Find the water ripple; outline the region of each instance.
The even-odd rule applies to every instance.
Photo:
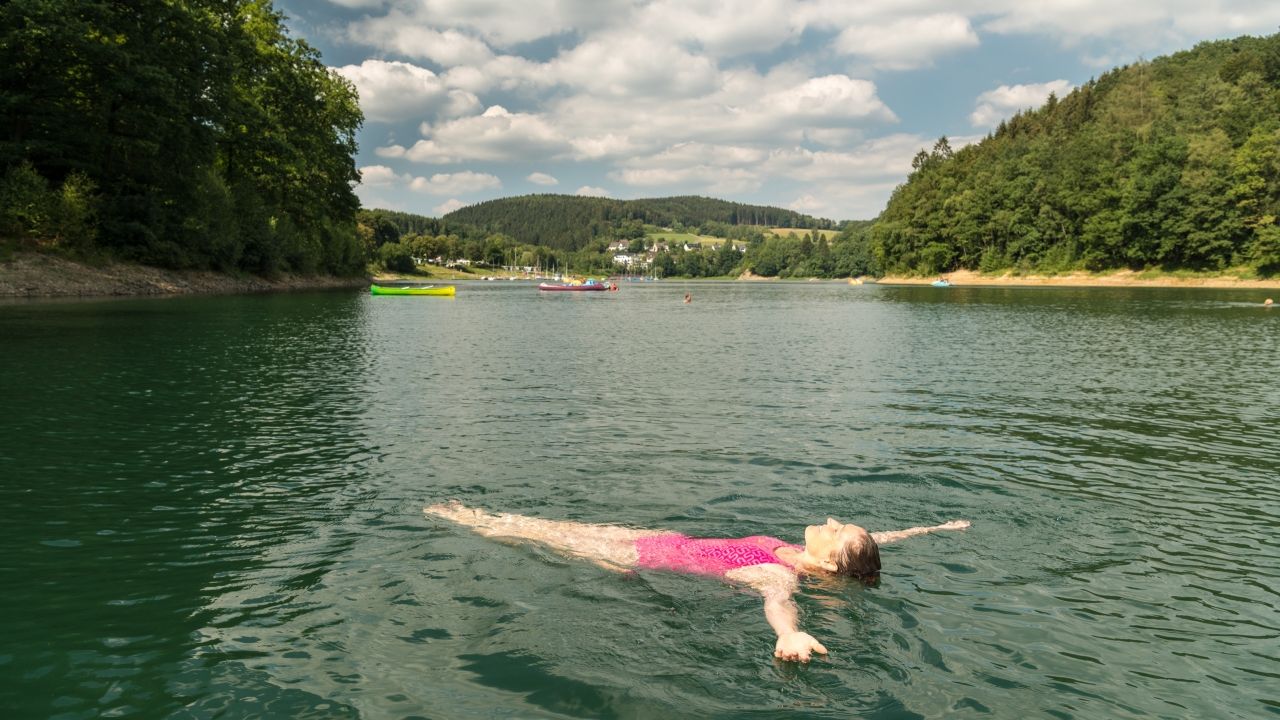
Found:
[[[451,304],[340,294],[0,307],[0,388],[11,401],[0,441],[0,467],[15,468],[0,488],[12,516],[0,538],[2,638],[0,704],[21,716],[405,717],[436,714],[444,701],[454,717],[936,717],[940,716],[1249,717],[1278,710],[1280,507],[1276,319],[1228,292],[886,288],[815,285],[699,284],[689,307],[678,284],[630,287],[604,298],[539,298],[527,285],[472,283]],[[971,530],[884,547],[885,574],[875,588],[809,581],[798,599],[804,623],[832,652],[806,667],[774,663],[758,597],[701,579],[655,573],[616,574],[539,549],[500,544],[421,517],[421,504],[452,497],[497,510],[724,535],[760,532],[797,540],[801,524],[832,515],[884,530],[969,517]]]

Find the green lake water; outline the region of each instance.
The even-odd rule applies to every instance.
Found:
[[[6,718],[560,718],[1277,717],[1280,707],[1280,310],[1260,307],[1264,291],[919,288],[806,284],[626,284],[619,293],[541,295],[524,282],[460,284],[457,298],[372,297],[352,292],[0,304],[0,715]],[[541,517],[664,528],[705,536],[773,535],[798,542],[803,525],[833,516],[880,531],[968,518],[973,528],[886,545],[879,585],[808,581],[798,597],[803,626],[831,650],[808,666],[775,661],[759,598],[713,580],[656,572],[618,574],[533,547],[504,545],[421,515],[422,505],[447,499]]]

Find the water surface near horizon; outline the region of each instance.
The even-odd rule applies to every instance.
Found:
[[[616,293],[540,295],[527,283],[462,283],[454,300],[339,293],[0,304],[0,493],[9,512],[0,534],[0,705],[9,717],[720,718],[857,717],[1260,717],[1280,715],[1280,436],[1280,313],[1246,291],[1123,289],[854,287],[830,284],[635,284]],[[423,504],[451,498],[499,511],[728,536],[763,533],[798,542],[803,525],[832,515],[879,531],[968,517],[973,528],[884,547],[885,572],[877,587],[809,581],[798,598],[803,626],[832,651],[808,666],[775,662],[759,598],[711,580],[652,572],[621,575],[539,549],[498,543],[421,516]]]

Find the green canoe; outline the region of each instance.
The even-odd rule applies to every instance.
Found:
[[[371,295],[415,295],[438,296],[455,296],[455,286],[398,287],[381,286],[374,284],[370,288]]]

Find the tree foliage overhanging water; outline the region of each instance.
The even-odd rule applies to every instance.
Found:
[[[0,6],[0,171],[0,235],[87,250],[102,249],[119,256],[167,266],[249,270],[261,273],[288,271],[346,273],[363,267],[364,257],[355,228],[355,132],[363,121],[353,86],[323,66],[316,49],[287,35],[282,17],[267,0],[135,0],[129,4],[99,0],[13,0]]]

